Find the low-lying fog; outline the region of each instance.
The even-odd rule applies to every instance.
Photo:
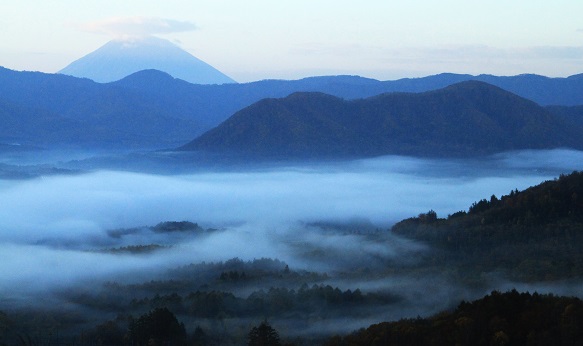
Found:
[[[386,243],[378,244],[356,234],[330,233],[312,225],[316,222],[347,223],[364,232],[388,228],[397,221],[433,209],[442,217],[460,210],[466,210],[473,202],[490,196],[507,194],[514,189],[520,190],[565,173],[583,169],[583,152],[555,150],[510,153],[479,160],[428,160],[394,156],[340,163],[282,166],[207,172],[172,175],[100,170],[85,174],[42,177],[30,180],[0,180],[0,261],[2,268],[0,279],[0,305],[36,294],[47,294],[51,289],[113,278],[135,283],[165,269],[192,263],[226,260],[236,257],[245,260],[267,257],[279,259],[298,269],[329,271],[340,270],[353,256],[356,260],[376,257],[405,258],[410,252],[424,251],[424,246],[392,237]],[[217,229],[199,236],[153,232],[149,227],[164,221],[184,221],[196,222],[205,229]],[[145,255],[115,254],[98,252],[103,249],[148,244],[172,245],[168,249]],[[306,248],[320,248],[331,255],[321,260],[303,257]]]

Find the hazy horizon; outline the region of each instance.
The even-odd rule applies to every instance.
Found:
[[[217,3],[206,1],[194,3],[181,0],[160,8],[156,3],[101,1],[87,1],[82,3],[66,0],[56,4],[25,1],[3,5],[3,11],[6,22],[0,37],[0,65],[11,69],[55,73],[70,63],[95,50],[113,38],[154,35],[165,38],[239,82],[247,82],[268,79],[296,79],[318,75],[357,75],[382,80],[424,76],[445,72],[475,74],[512,75],[532,73],[553,77],[563,77],[581,73],[583,25],[577,15],[583,11],[582,4],[570,1],[544,3],[496,1],[480,4],[454,0],[443,3],[424,1],[412,3],[397,3],[374,0],[356,5],[350,2],[292,2],[265,3],[256,1],[241,3],[233,1]]]

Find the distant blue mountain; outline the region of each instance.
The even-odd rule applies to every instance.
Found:
[[[235,81],[210,65],[195,57],[169,41],[164,39],[152,37],[136,38],[125,40],[114,40],[107,43],[95,51],[75,61],[60,71],[61,74],[88,78],[101,83],[116,81],[136,72],[147,69],[155,69],[166,72],[176,78],[182,79],[191,83],[202,84],[214,84],[235,83]]]
[[[211,85],[193,84],[156,70],[139,71],[113,83],[97,83],[85,78],[77,78],[61,74],[48,74],[36,72],[17,72],[0,67],[0,121],[4,125],[0,131],[0,143],[23,143],[46,146],[57,145],[70,145],[88,147],[157,148],[175,147],[188,142],[224,121],[238,111],[265,98],[283,98],[295,92],[321,92],[349,100],[364,98],[388,92],[420,92],[439,89],[460,81],[486,79],[490,83],[543,105],[560,105],[561,112],[578,115],[564,106],[583,105],[583,79],[581,75],[564,78],[551,78],[529,75],[505,77],[444,74],[422,78],[381,81],[354,76],[311,77],[299,80],[267,80],[250,83]],[[51,126],[45,125],[49,118]]]

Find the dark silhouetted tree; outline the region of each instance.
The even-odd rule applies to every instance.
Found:
[[[141,316],[137,320],[130,322],[129,335],[132,345],[186,345],[186,333],[184,325],[178,321],[174,314],[166,308],[157,308]]]
[[[192,345],[198,346],[199,345],[206,345],[207,343],[207,336],[203,329],[199,326],[197,326],[194,332],[192,339]]]
[[[279,335],[275,329],[271,327],[267,321],[263,321],[258,327],[253,327],[250,331],[248,337],[249,342],[248,345],[251,346],[276,346],[280,345]]]
[[[115,321],[108,321],[104,323],[97,326],[95,330],[95,336],[92,340],[98,345],[119,345],[123,344],[124,340],[124,331],[119,327]]]

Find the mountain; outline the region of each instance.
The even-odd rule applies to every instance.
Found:
[[[231,78],[167,40],[155,37],[135,38],[127,40],[114,40],[107,43],[95,51],[73,62],[58,73],[84,78],[88,78],[101,83],[116,81],[136,72],[147,69],[155,69],[166,72],[174,77],[196,84],[213,84],[236,83]]]
[[[422,93],[389,93],[369,98],[349,101],[321,93],[296,93],[282,99],[265,99],[238,112],[220,125],[179,149],[190,151],[232,152],[261,157],[357,157],[396,154],[432,156],[459,156],[489,154],[501,151],[524,149],[539,149],[563,147],[583,149],[582,127],[559,115],[555,115],[535,103],[483,82],[466,81],[439,90]]]
[[[533,101],[541,105],[555,105],[574,106],[583,104],[583,74],[574,75],[566,78],[551,78],[544,76],[529,74],[523,74],[515,76],[496,76],[483,74],[475,76],[464,74],[458,74],[445,73],[432,76],[410,79],[405,79],[383,82],[392,88],[392,91],[422,92],[442,88],[449,85],[469,80],[473,80],[485,82],[499,87],[515,94]]]
[[[170,106],[164,106],[139,93],[110,85],[96,83],[88,79],[81,79],[64,75],[33,72],[18,72],[0,68],[0,121],[3,125],[0,129],[0,143],[18,144],[47,147],[115,148],[138,149],[155,149],[179,145],[194,132],[205,130],[196,121]]]
[[[295,92],[322,92],[349,100],[364,98],[395,91],[420,92],[442,88],[456,82],[484,76],[445,74],[427,77],[383,82],[356,76],[341,76],[311,77],[299,80],[267,80],[250,83],[211,85],[193,84],[156,70],[142,70],[113,83],[97,83],[85,78],[78,78],[61,74],[49,74],[37,72],[14,71],[0,67],[0,101],[11,107],[10,114],[0,112],[0,121],[3,125],[0,131],[0,143],[16,143],[47,147],[58,145],[64,145],[89,148],[162,149],[182,145],[218,125],[236,112],[265,98],[283,98]],[[493,82],[507,84],[511,87],[522,86],[521,96],[545,105],[563,105],[548,108],[550,112],[569,113],[572,120],[583,119],[577,109],[565,107],[583,103],[583,78],[576,76],[565,78],[552,78],[522,75],[513,77],[492,77]],[[536,90],[543,90],[544,99],[537,98]],[[51,122],[51,126],[44,125],[45,119],[60,118]]]
[[[179,103],[190,109],[192,115],[196,117],[198,122],[208,124],[205,130],[216,126],[238,111],[264,98],[283,98],[295,92],[321,92],[349,100],[369,97],[389,92],[412,92],[417,93],[440,89],[459,82],[471,80],[482,80],[542,105],[557,105],[568,106],[583,105],[583,80],[579,75],[566,78],[550,78],[541,76],[527,75],[508,77],[460,75],[446,73],[427,77],[389,81],[381,81],[355,76],[333,76],[311,77],[298,80],[266,80],[249,83],[214,85],[194,85],[177,80],[170,82],[163,74],[156,71],[141,71],[114,83],[118,87],[145,94],[150,98],[173,103],[172,108]],[[203,133],[198,131],[192,137]]]

